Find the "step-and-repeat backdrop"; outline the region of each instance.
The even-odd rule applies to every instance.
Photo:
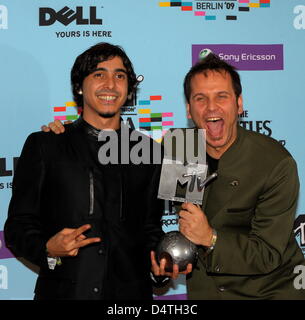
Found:
[[[70,69],[77,55],[98,42],[108,42],[123,46],[133,63],[137,74],[144,77],[133,105],[123,107],[122,116],[136,127],[148,129],[156,140],[160,140],[164,132],[172,127],[186,127],[190,125],[187,121],[182,86],[184,75],[197,60],[199,51],[207,47],[239,69],[243,85],[244,111],[240,123],[244,127],[273,137],[278,140],[290,151],[297,161],[301,183],[301,190],[294,231],[298,242],[305,252],[305,150],[304,146],[305,128],[304,122],[305,114],[305,5],[303,0],[197,0],[175,1],[145,0],[0,0],[0,299],[32,299],[38,268],[19,258],[15,258],[5,246],[2,232],[11,195],[12,181],[16,164],[26,137],[32,132],[40,130],[40,126],[55,119],[74,120],[79,116],[72,99],[70,84]],[[186,299],[184,276],[180,278],[155,294],[157,299]],[[177,218],[172,208],[167,206],[162,220],[165,231],[177,229]]]

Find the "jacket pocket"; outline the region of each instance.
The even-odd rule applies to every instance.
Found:
[[[230,208],[227,208],[226,212],[228,213],[224,216],[223,215],[224,219],[222,222],[226,227],[241,228],[246,228],[248,231],[251,226],[251,222],[255,214],[255,208],[253,207],[239,207],[232,208],[234,207]]]

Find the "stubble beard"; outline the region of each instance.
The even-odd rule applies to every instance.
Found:
[[[112,118],[117,114],[114,112],[99,112],[98,115],[103,118],[110,119],[108,118]]]

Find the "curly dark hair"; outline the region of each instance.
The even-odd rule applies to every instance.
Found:
[[[83,107],[83,96],[79,92],[82,87],[83,80],[96,69],[97,65],[101,62],[106,61],[115,57],[119,57],[123,60],[123,64],[127,71],[128,85],[128,97],[126,103],[130,100],[132,100],[132,96],[135,92],[137,88],[138,82],[131,62],[125,52],[120,46],[114,45],[107,43],[103,42],[95,45],[91,47],[77,57],[71,70],[71,79],[72,91],[74,100],[79,107]]]
[[[190,103],[191,89],[191,81],[193,77],[197,74],[202,73],[206,76],[208,71],[213,71],[220,72],[224,71],[229,73],[231,77],[232,81],[232,85],[236,96],[236,100],[242,93],[242,88],[241,84],[240,77],[235,67],[220,59],[216,54],[210,53],[207,57],[200,61],[195,64],[190,70],[185,77],[184,82],[184,93],[187,103]]]

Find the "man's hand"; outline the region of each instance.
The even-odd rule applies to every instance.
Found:
[[[64,133],[65,129],[63,125],[60,120],[55,120],[54,122],[50,122],[47,127],[46,125],[41,126],[41,130],[45,132],[47,132],[51,131],[55,133],[56,134]],[[68,124],[72,123],[72,121],[65,121],[64,124]]]
[[[181,274],[187,274],[191,272],[192,272],[192,264],[188,264],[187,267],[188,268],[184,271],[179,272],[179,268],[177,264],[174,264],[173,267],[173,271],[171,272],[166,272],[165,269],[166,264],[166,260],[165,258],[161,259],[160,264],[160,266],[156,260],[155,253],[154,251],[151,251],[151,261],[152,267],[151,269],[155,276],[167,276],[172,278],[173,279],[177,279],[180,273]]]
[[[100,242],[102,240],[98,237],[94,238],[87,238],[83,233],[92,227],[87,224],[76,229],[66,228],[59,232],[49,239],[46,245],[49,256],[54,257],[75,256],[78,254],[79,248],[86,246],[92,243]]]
[[[184,236],[197,245],[211,246],[211,242],[213,234],[211,226],[209,224],[206,216],[199,206],[197,206],[191,203],[182,203],[182,209],[179,213],[179,230]]]

